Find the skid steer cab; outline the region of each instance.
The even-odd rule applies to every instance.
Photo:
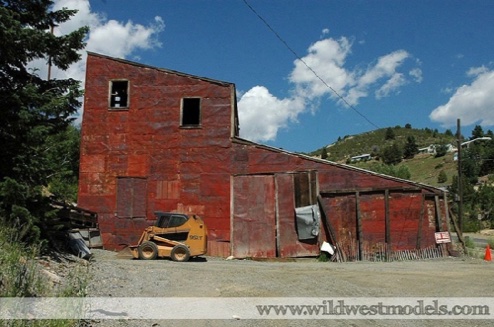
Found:
[[[165,212],[159,211],[155,213],[157,219],[155,225],[147,227],[140,238],[138,244],[130,247],[133,257],[137,259],[152,260],[161,257],[168,257],[175,261],[183,262],[188,261],[190,257],[204,255],[207,251],[207,229],[203,221],[199,216]]]

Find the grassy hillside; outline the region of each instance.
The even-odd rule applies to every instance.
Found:
[[[443,157],[436,158],[432,155],[422,154],[416,156],[412,159],[402,161],[402,162],[396,166],[406,166],[411,174],[410,180],[433,186],[441,187],[445,187],[451,184],[453,176],[457,175],[457,164],[453,159],[453,154],[450,153]],[[371,170],[372,165],[378,162],[374,160],[357,163],[351,165],[365,169]],[[442,169],[446,173],[447,179],[445,183],[438,183],[438,176]]]
[[[451,133],[447,134],[442,133],[429,129],[415,129],[396,126],[392,130],[394,134],[394,139],[390,140],[386,140],[386,134],[387,128],[377,130],[357,135],[347,136],[326,147],[329,160],[342,163],[348,163],[351,157],[363,154],[378,153],[381,149],[390,145],[395,142],[399,143],[403,146],[406,142],[408,136],[413,136],[419,148],[427,147],[432,144],[451,144],[456,145],[456,139]],[[406,166],[411,174],[410,180],[434,186],[445,186],[450,185],[453,177],[457,172],[457,165],[453,158],[453,154],[449,153],[445,156],[437,158],[430,154],[421,154],[417,155],[412,159],[402,161],[398,166]],[[366,162],[350,163],[352,165],[365,169],[372,170],[372,166],[380,163],[374,159]],[[438,178],[439,174],[443,169],[448,179],[443,183],[439,183]],[[309,154],[315,156],[320,156],[323,149],[319,149]]]
[[[386,132],[387,128],[384,128],[369,132],[351,136],[346,136],[342,139],[334,143],[327,146],[326,150],[328,154],[328,160],[339,162],[345,162],[351,157],[363,154],[377,152],[382,148],[391,144],[397,142],[404,146],[408,136],[413,136],[419,148],[425,147],[431,144],[449,143],[456,144],[455,136],[451,135],[447,135],[430,129],[420,129],[406,128],[397,126],[392,129],[396,138],[392,140],[385,140]],[[322,150],[321,148],[309,154],[312,155],[320,155]]]

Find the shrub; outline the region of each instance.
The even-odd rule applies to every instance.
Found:
[[[438,183],[443,183],[447,182],[448,178],[447,175],[444,170],[441,170],[439,173],[437,180]]]
[[[470,237],[466,236],[464,240],[465,244],[465,247],[472,249],[475,248],[475,244],[473,240]]]

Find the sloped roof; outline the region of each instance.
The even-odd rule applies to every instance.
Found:
[[[119,62],[125,64],[143,68],[152,69],[160,71],[167,73],[190,78],[196,79],[223,86],[235,86],[235,84],[230,82],[222,81],[204,77],[197,76],[164,68],[157,67],[138,63],[124,59],[118,58],[113,57],[97,53],[88,51],[88,56],[93,56],[103,58],[110,60]]]
[[[428,190],[434,193],[445,193],[445,190],[433,186],[396,177],[378,173],[349,165],[338,163],[331,161],[309,156],[308,155],[292,152],[282,149],[260,144],[238,137],[233,138],[233,142],[241,144],[253,146],[264,149],[270,151],[282,153],[289,155],[297,156],[304,159],[328,165],[335,166],[340,168],[359,172],[381,177],[390,180],[392,180],[404,183]]]

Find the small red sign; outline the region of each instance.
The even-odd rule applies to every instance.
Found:
[[[449,232],[436,232],[435,235],[436,244],[451,243],[451,239],[450,234]]]

